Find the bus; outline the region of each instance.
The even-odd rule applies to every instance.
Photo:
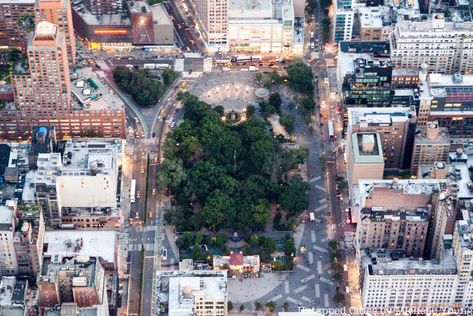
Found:
[[[161,63],[159,64],[155,64],[155,69],[166,69],[170,68],[170,65],[169,64]]]
[[[229,58],[225,58],[227,59],[216,59],[215,62],[216,65],[226,65],[226,64],[231,62],[231,59]]]
[[[334,130],[334,124],[333,120],[329,120],[331,121],[328,121],[328,131],[330,139],[333,139],[335,137]]]
[[[260,56],[256,56],[256,55],[254,56],[238,56],[235,61],[236,61],[236,63],[256,62],[258,62],[262,61],[262,57]]]
[[[130,203],[135,203],[136,184],[136,180],[134,179],[131,180],[130,193]]]

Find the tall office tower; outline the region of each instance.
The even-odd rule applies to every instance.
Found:
[[[122,0],[85,0],[85,5],[88,10],[94,15],[99,16],[106,14],[116,14],[121,12],[122,10]]]
[[[370,132],[377,133],[381,136],[382,151],[384,155],[385,169],[392,170],[408,170],[410,169],[416,124],[416,116],[415,109],[406,107],[392,107],[388,108],[348,108],[348,113],[347,136],[357,132]]]
[[[17,202],[14,200],[9,200],[5,202],[5,205],[0,205],[0,236],[2,236],[0,239],[0,276],[9,275],[15,275],[17,272],[17,264],[15,251],[14,246],[15,220],[15,215],[17,208]]]
[[[338,44],[341,41],[350,41],[352,38],[354,19],[354,14],[352,6],[352,0],[336,0],[335,3],[335,8],[333,33],[333,38],[334,42]]]
[[[206,42],[208,48],[216,50],[220,49],[227,50],[228,48],[228,5],[229,0],[194,0],[195,11],[199,21],[203,29]],[[250,0],[250,2],[256,4],[258,0]]]
[[[65,37],[65,44],[67,48],[68,62],[70,67],[75,64],[76,56],[76,47],[73,24],[72,20],[71,5],[69,0],[36,0],[35,9],[35,20],[37,25],[42,21],[46,21],[56,25],[59,27],[59,33],[64,33]]]
[[[418,68],[425,63],[428,67],[430,73],[453,74],[458,72],[466,74],[473,73],[473,22],[462,22],[445,21],[443,14],[435,13],[430,20],[424,21],[399,21],[396,25],[395,29],[390,38],[391,54],[391,61],[395,67],[404,68]]]
[[[68,60],[66,43],[64,33],[59,31],[57,26],[49,22],[44,21],[37,24],[35,33],[29,39],[27,51],[28,62],[30,73],[29,75],[12,75],[12,81],[20,113],[31,118],[38,117],[62,115],[69,112],[71,99],[71,91]]]
[[[448,155],[450,147],[450,140],[448,136],[448,130],[444,128],[440,128],[437,122],[428,122],[425,133],[422,132],[416,135],[414,142],[413,153],[411,167],[411,174],[415,176],[418,172],[419,167],[422,165],[432,165],[437,162],[448,162]]]
[[[28,34],[34,24],[34,6],[35,0],[19,0],[15,1],[7,0],[0,0],[0,49],[17,49],[25,51],[27,42]]]

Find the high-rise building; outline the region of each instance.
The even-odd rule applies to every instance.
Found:
[[[239,51],[248,51],[282,53],[292,53],[296,42],[295,38],[298,34],[294,29],[295,19],[294,4],[292,0],[277,1],[271,0],[261,0],[257,2],[249,0],[243,1],[231,1],[229,5],[228,14],[228,41],[230,50]],[[301,31],[298,32],[302,35]]]
[[[353,4],[352,0],[336,0],[335,3],[334,24],[333,29],[333,39],[335,43],[339,43],[341,41],[350,41],[352,38],[354,19]]]
[[[206,43],[209,48],[215,48],[215,50],[221,49],[226,50],[228,49],[228,12],[229,0],[194,0],[195,12],[202,27]],[[251,3],[257,4],[259,1],[250,0]]]
[[[453,21],[445,21],[443,14],[435,13],[430,20],[424,21],[410,21],[402,20],[397,23],[393,32],[390,37],[391,55],[391,60],[394,66],[400,68],[418,68],[423,64],[427,64],[429,72],[447,74],[453,74],[458,72],[466,74],[473,73],[473,22]]]
[[[416,126],[416,114],[414,109],[397,107],[391,107],[389,108],[348,108],[348,113],[347,136],[357,132],[372,132],[380,135],[384,158],[385,163],[384,168],[390,170],[410,170],[411,158]]]
[[[49,22],[44,21],[37,24],[35,33],[31,35],[28,44],[27,55],[30,74],[26,75],[12,75],[12,81],[16,96],[15,100],[18,105],[20,113],[25,116],[36,117],[51,115],[58,116],[70,112],[71,95],[71,91],[66,42],[64,33],[59,31],[57,26]]]
[[[471,295],[473,288],[473,281],[471,278],[473,271],[473,241],[472,236],[473,230],[473,214],[468,210],[462,210],[461,215],[462,219],[456,222],[453,237],[453,244],[452,246],[456,261],[458,280],[457,291],[454,299],[455,305],[465,308],[473,308],[473,296]]]
[[[15,233],[14,240],[14,244],[18,267],[18,274],[32,277],[34,280],[41,271],[42,265],[43,243],[44,239],[45,227],[41,208],[31,208],[26,210],[22,210],[18,217],[18,222],[21,222],[22,224]]]
[[[420,88],[420,100],[418,126],[423,131],[429,121],[437,121],[440,127],[448,128],[450,137],[455,138],[469,138],[473,137],[473,75],[461,75],[457,74],[451,75],[429,74],[424,74],[422,84]]]
[[[378,133],[353,133],[348,136],[347,147],[347,160],[348,182],[350,185],[357,184],[360,179],[382,179],[384,170],[384,160],[380,136]]]
[[[86,7],[92,14],[100,16],[107,14],[116,14],[121,13],[122,9],[122,4],[123,6],[122,0],[85,0],[85,5]]]
[[[455,216],[453,209],[453,198],[450,181],[442,179],[402,180],[395,179],[391,180],[360,180],[359,185],[354,187],[352,214],[358,218],[357,233],[357,253],[361,254],[364,249],[391,249],[400,251],[400,255],[422,257],[426,259],[439,258],[442,239],[444,234],[452,233]]]
[[[9,276],[17,274],[17,263],[15,250],[14,246],[15,220],[17,205],[16,200],[9,200],[5,202],[5,205],[0,205],[0,272],[0,276]]]
[[[440,128],[437,122],[428,122],[425,132],[421,132],[416,135],[414,142],[411,167],[411,175],[417,175],[419,167],[423,165],[432,165],[437,162],[448,162],[448,155],[450,147],[450,141],[448,135],[448,130],[444,128]]]
[[[16,1],[6,0],[0,0],[0,50],[7,49],[18,49],[24,51],[26,50],[28,34],[34,25],[34,8],[35,0],[20,0]]]
[[[72,17],[71,4],[69,0],[36,0],[35,9],[35,21],[37,25],[44,20],[59,27],[58,33],[64,33],[64,39],[67,50],[67,61],[70,67],[75,64],[76,56],[76,47]]]

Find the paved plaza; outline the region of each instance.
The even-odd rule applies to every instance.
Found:
[[[255,73],[245,72],[239,73],[227,73],[223,74],[217,73],[211,73],[203,75],[192,87],[190,91],[192,94],[199,97],[199,99],[213,106],[221,106],[225,108],[225,112],[229,112],[233,111],[238,112],[243,112],[249,104],[253,105],[257,104],[257,99],[255,95],[255,90],[260,87],[254,82]]]

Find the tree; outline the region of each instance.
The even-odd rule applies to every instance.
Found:
[[[168,87],[177,79],[178,75],[178,73],[169,68],[167,68],[163,71],[162,76],[163,82],[166,87]]]
[[[266,118],[272,115],[272,114],[276,114],[278,111],[275,107],[268,102],[264,101],[259,103],[260,111],[261,115],[265,118]]]
[[[295,119],[294,115],[288,114],[287,114],[280,116],[279,121],[279,122],[282,126],[283,125],[287,133],[291,135],[294,133],[295,127]]]
[[[333,299],[336,303],[340,303],[344,301],[345,300],[345,296],[341,293],[338,291],[337,291]]]
[[[284,244],[284,253],[288,256],[295,255],[296,250],[295,248],[294,239],[290,238],[287,238]]]
[[[303,181],[301,177],[297,175],[292,178],[289,182],[283,189],[279,199],[281,207],[287,210],[290,215],[296,215],[308,207],[308,198],[307,193],[308,187],[307,183]]]
[[[187,179],[187,175],[183,168],[182,160],[178,159],[165,159],[161,165],[161,169],[157,176],[158,187],[162,188],[166,188],[169,186],[174,189],[179,185]]]
[[[218,190],[213,191],[205,202],[204,206],[199,214],[202,221],[205,226],[214,231],[220,228],[225,221],[233,222],[234,218],[234,203],[228,195]]]
[[[202,250],[200,245],[195,245],[193,248],[192,255],[192,259],[195,260],[201,260],[203,255]]]
[[[276,307],[276,303],[274,301],[270,301],[266,303],[265,306],[267,308],[272,312],[274,311]]]
[[[256,81],[261,82],[263,78],[263,75],[262,74],[258,72],[255,76]]]
[[[283,81],[282,77],[281,77],[277,71],[273,71],[267,75],[270,81],[274,84],[278,85],[282,83]]]
[[[287,312],[289,307],[289,302],[285,301],[282,306],[285,312]]]
[[[248,105],[246,108],[246,114],[248,119],[250,119],[254,116],[255,112],[256,111],[254,106],[252,105]]]
[[[336,272],[338,273],[336,273],[332,276],[334,280],[336,280],[338,283],[341,279],[341,277],[340,273]]]
[[[244,309],[245,308],[243,304],[239,306],[241,307],[239,309],[241,313]]]
[[[277,92],[271,94],[268,100],[268,102],[271,106],[275,108],[277,113],[280,113],[282,102],[282,100],[280,94]]]
[[[338,248],[338,242],[335,240],[331,240],[328,242],[328,246],[333,250],[339,249]]]
[[[255,308],[256,310],[260,310],[262,306],[260,302],[256,301],[255,303],[254,301]]]
[[[265,227],[269,220],[269,207],[267,201],[263,199],[260,199],[254,204],[252,208],[253,220],[253,228],[257,230],[264,230]]]
[[[217,106],[213,109],[222,116],[224,115],[224,111],[225,111],[224,107],[219,105],[220,106]]]
[[[296,91],[302,93],[312,96],[314,90],[313,83],[313,76],[311,68],[307,65],[302,62],[296,62],[288,65],[286,70],[288,75],[288,82],[290,87]]]
[[[231,301],[227,301],[227,310],[230,311],[233,309],[233,303]]]
[[[283,270],[284,266],[282,262],[279,260],[275,260],[277,261],[274,261],[272,265],[272,269],[275,271],[279,271]]]

